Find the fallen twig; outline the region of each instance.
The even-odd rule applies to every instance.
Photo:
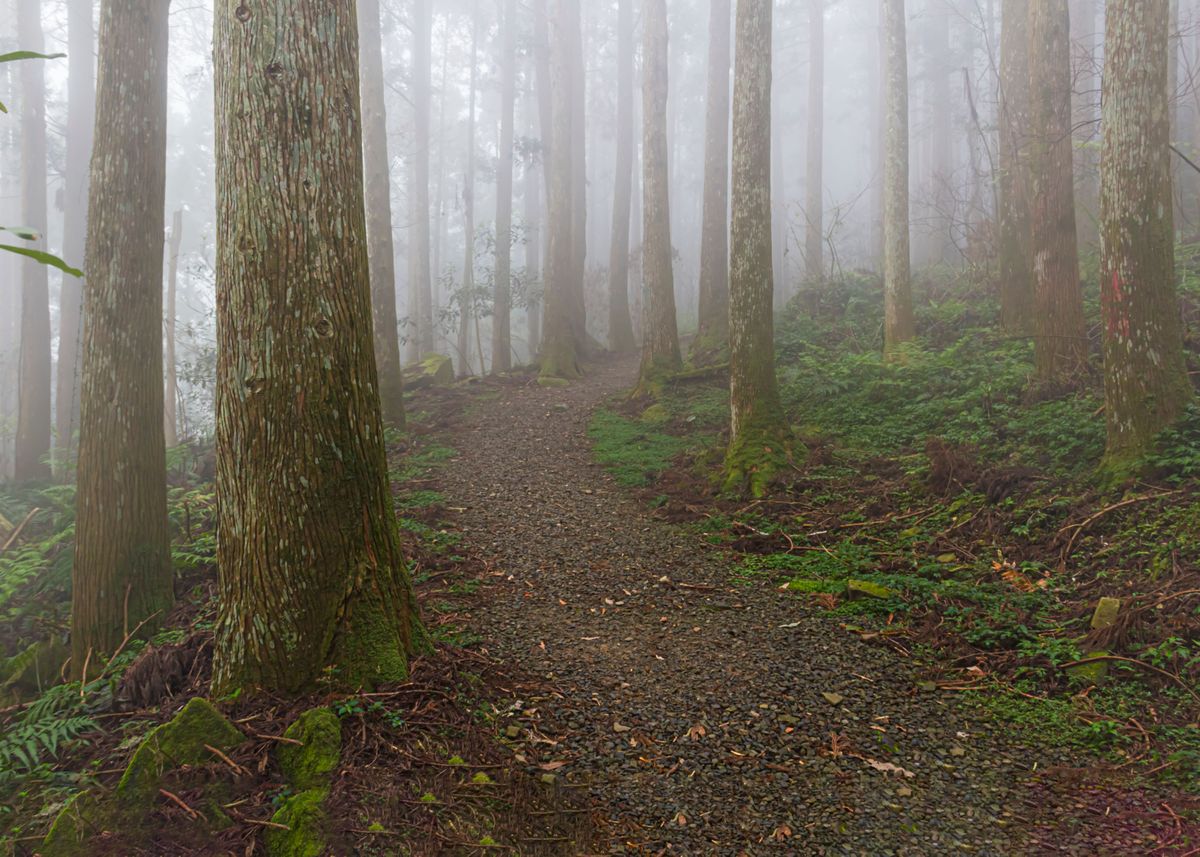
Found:
[[[159,788],[159,793],[174,802],[188,813],[191,818],[195,819],[201,817],[199,813],[191,807],[177,795],[165,789]]]
[[[40,512],[41,508],[33,508],[30,511],[12,533],[0,549],[0,553],[6,552],[11,546],[15,544],[25,528],[36,514]]]

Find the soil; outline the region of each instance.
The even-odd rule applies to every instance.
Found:
[[[457,616],[484,639],[481,652],[541,680],[513,701],[507,734],[518,762],[556,788],[587,792],[601,822],[601,853],[668,854],[1193,854],[1200,830],[1180,816],[1190,799],[1141,789],[1119,770],[1061,748],[1029,746],[997,723],[923,680],[920,665],[885,646],[866,642],[845,626],[769,586],[733,586],[730,556],[656,516],[645,500],[619,487],[593,459],[586,428],[596,407],[632,386],[637,364],[630,357],[596,365],[583,383],[543,388],[532,379],[484,385],[489,400],[467,404],[446,431],[459,455],[438,472],[450,519],[463,537],[463,550],[486,559],[477,589]],[[594,853],[598,846],[563,844],[562,853]]]

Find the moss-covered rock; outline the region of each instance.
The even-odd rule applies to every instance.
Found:
[[[847,595],[851,598],[865,598],[888,599],[894,597],[896,593],[887,587],[868,581],[851,579],[846,582]]]
[[[323,707],[309,710],[300,715],[285,733],[285,737],[301,742],[300,745],[285,743],[279,747],[278,756],[282,770],[289,784],[297,791],[328,788],[333,772],[340,763],[341,741],[341,724],[339,719],[329,708]]]
[[[92,836],[108,831],[117,832],[124,842],[134,843],[150,838],[147,818],[156,802],[159,785],[165,772],[186,765],[196,765],[212,761],[213,755],[206,745],[223,751],[231,749],[245,740],[243,734],[206,700],[195,697],[169,722],[152,730],[143,740],[128,764],[115,790],[109,794],[83,792],[77,795],[61,810],[40,850],[43,857],[83,857],[95,852],[90,843]],[[205,820],[215,829],[229,822],[219,810]]]
[[[326,789],[310,789],[290,797],[273,816],[272,822],[288,828],[269,828],[265,837],[268,854],[272,857],[321,857],[325,852],[326,815],[323,803],[328,793]]]
[[[419,389],[427,387],[445,387],[450,386],[456,381],[452,359],[442,354],[428,354],[419,362],[411,365],[405,369],[405,386],[410,389]]]
[[[670,413],[664,405],[660,404],[654,404],[645,409],[641,414],[640,418],[643,422],[654,425],[663,425],[670,421],[671,417]]]

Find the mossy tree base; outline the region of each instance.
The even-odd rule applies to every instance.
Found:
[[[728,448],[724,463],[723,490],[735,493],[746,493],[757,498],[765,495],[775,477],[790,466],[794,441],[790,431],[786,426],[777,424],[761,424],[743,427]]]

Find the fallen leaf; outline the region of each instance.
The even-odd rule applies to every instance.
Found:
[[[687,819],[685,815],[681,812],[676,815],[674,820],[677,825],[682,827],[687,825]]]
[[[693,741],[697,741],[706,736],[707,733],[705,727],[701,724],[696,724],[689,729],[687,735]]]
[[[791,837],[793,832],[791,828],[786,824],[782,824],[774,830],[771,836],[774,839],[778,841],[782,841]]]
[[[863,760],[871,767],[878,771],[885,773],[902,775],[906,778],[914,778],[915,774],[903,768],[887,762],[882,762],[870,759]]]
[[[556,761],[553,761],[539,765],[540,770],[552,771],[557,770],[567,765],[569,763],[560,759]]]
[[[631,727],[625,726],[619,722],[615,722],[613,726],[613,731],[617,733],[623,733],[631,731]]]

